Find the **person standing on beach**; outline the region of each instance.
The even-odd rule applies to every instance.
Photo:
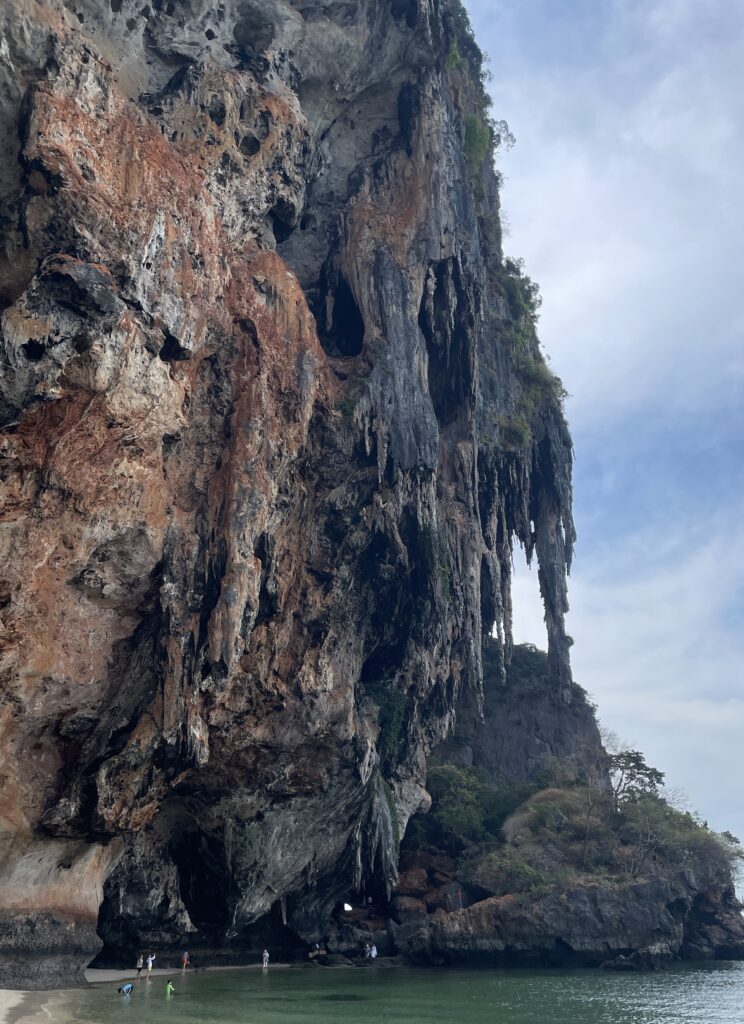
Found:
[[[141,974],[144,964],[143,955],[140,953],[137,959],[136,965],[137,975],[137,980],[141,980]]]
[[[270,957],[267,949],[264,949],[262,959],[262,966],[265,971],[268,967]]]
[[[147,971],[148,979],[149,981],[150,974],[152,970],[154,961],[156,957],[155,953],[150,953],[147,958]]]

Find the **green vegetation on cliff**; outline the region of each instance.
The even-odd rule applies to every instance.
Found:
[[[664,773],[648,765],[640,751],[620,749],[579,765],[577,757],[546,753],[531,780],[495,783],[481,767],[443,762],[430,767],[427,783],[432,799],[430,814],[413,819],[405,845],[438,849],[458,859],[460,879],[479,897],[556,890],[592,882],[621,885],[635,879],[669,877],[679,870],[691,870],[702,885],[726,886],[744,856],[739,841],[728,833],[716,834],[697,816],[674,805],[663,792]],[[517,648],[508,687],[528,691],[548,685],[547,661],[543,653],[529,646]],[[585,692],[576,685],[573,699],[594,714]],[[459,750],[456,739],[450,749]]]
[[[697,816],[674,807],[658,792],[624,799],[616,809],[610,791],[580,786],[573,788],[546,788],[532,795],[504,821],[500,841],[472,844],[462,853],[461,864],[462,879],[490,896],[541,889],[566,887],[588,881],[621,882],[636,878],[666,876],[680,869],[691,869],[700,881],[722,885],[743,856],[736,840],[713,833]]]

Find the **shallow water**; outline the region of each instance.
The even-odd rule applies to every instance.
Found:
[[[725,963],[676,968],[653,974],[617,974],[598,971],[547,971],[433,970],[421,968],[273,969],[264,974],[259,971],[197,972],[183,976],[174,972],[175,996],[165,997],[165,978],[139,983],[130,999],[117,995],[116,984],[52,994],[43,1009],[54,1024],[258,1024],[450,1024],[644,1024],[738,1024],[744,1020],[744,964]]]

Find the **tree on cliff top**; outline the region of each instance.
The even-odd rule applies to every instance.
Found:
[[[624,750],[608,755],[608,772],[616,808],[625,801],[637,799],[643,796],[656,795],[663,784],[665,777],[664,773],[648,765],[642,753],[636,750]]]

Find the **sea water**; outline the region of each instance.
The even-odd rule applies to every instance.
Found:
[[[56,1024],[323,1024],[587,1024],[738,1024],[744,1020],[744,964],[724,963],[673,968],[656,973],[622,974],[600,971],[522,971],[409,968],[270,968],[265,974],[258,970],[174,972],[175,995],[166,996],[166,977],[138,983],[130,999],[118,995],[114,984],[49,994],[26,1008],[34,1021],[46,1020]],[[15,1019],[23,1022],[26,1011],[20,1007]]]

